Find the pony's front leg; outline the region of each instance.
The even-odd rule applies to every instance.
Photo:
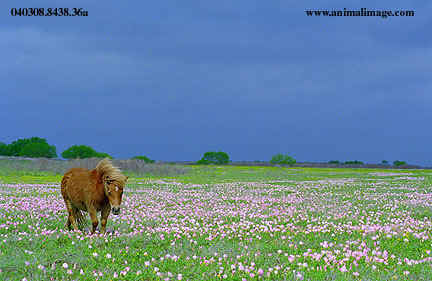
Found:
[[[105,234],[106,230],[106,226],[108,217],[110,213],[111,208],[110,204],[108,204],[102,209],[101,214],[101,233]]]
[[[97,213],[96,208],[92,207],[88,207],[88,211],[92,222],[92,230],[91,234],[94,234],[97,228],[98,224]]]

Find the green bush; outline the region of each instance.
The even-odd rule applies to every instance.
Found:
[[[156,161],[149,158],[146,156],[136,156],[131,159],[142,160],[146,163],[153,163]]]
[[[230,162],[229,157],[229,156],[227,153],[219,151],[220,152],[208,152],[204,153],[203,157],[198,161],[197,160],[197,164],[217,164],[221,165],[222,164],[226,164]]]
[[[24,145],[20,152],[19,151],[19,156],[26,157],[41,158],[39,157],[53,158],[57,157],[56,149],[55,146],[52,146],[47,143],[29,143],[25,145]]]
[[[113,159],[113,157],[107,153],[96,152],[96,156],[94,157],[99,158],[106,158]]]
[[[389,163],[387,160],[383,160],[382,159],[381,164],[386,165],[390,164]]]
[[[1,142],[0,143],[0,155],[6,156],[7,154],[7,145],[5,143]]]
[[[352,161],[348,161],[344,162],[344,164],[349,165],[361,165],[365,164],[361,161],[356,160]]]
[[[71,159],[98,158],[112,158],[109,154],[105,153],[101,153],[94,150],[92,147],[84,145],[74,145],[63,151],[62,154],[61,154],[63,158],[67,159]]]
[[[57,157],[56,150],[55,146],[51,146],[47,143],[46,139],[37,137],[33,137],[31,138],[25,138],[14,141],[6,147],[6,151],[5,155],[10,156],[23,156],[21,152],[25,146],[28,146],[29,144],[43,144],[38,146],[34,145],[31,148],[26,148],[26,157],[43,157],[52,158]],[[36,151],[37,147],[43,150],[45,153],[39,152],[41,151]],[[46,149],[48,145],[51,149]],[[31,156],[33,152],[34,156]]]
[[[292,165],[296,163],[296,160],[292,157],[287,155],[281,154],[276,154],[271,158],[270,163],[275,164],[276,164]]]
[[[0,146],[0,155],[11,156],[38,157],[54,158],[57,157],[56,147],[47,143],[46,139],[37,137],[33,137],[31,138],[25,138],[14,141],[8,145],[1,143]]]
[[[408,164],[404,161],[395,160],[393,163],[394,166],[401,166],[406,165]]]
[[[332,164],[340,164],[342,163],[338,160],[331,160],[327,163]]]

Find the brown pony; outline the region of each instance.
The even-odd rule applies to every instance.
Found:
[[[114,167],[109,159],[105,158],[98,163],[95,169],[89,170],[82,168],[73,168],[65,173],[61,182],[61,192],[69,215],[67,221],[66,226],[71,231],[71,224],[73,229],[77,230],[83,226],[85,220],[80,210],[89,212],[92,223],[92,235],[98,226],[97,212],[101,210],[101,232],[105,233],[106,229],[107,219],[111,211],[117,216],[120,212],[120,206],[124,187],[128,177],[123,175],[117,167]]]

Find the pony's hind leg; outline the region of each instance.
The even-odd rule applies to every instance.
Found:
[[[67,221],[66,226],[70,231],[71,229],[71,224],[75,231],[77,231],[79,230],[75,216],[75,210],[70,201],[66,199],[65,198],[65,202],[68,213],[69,214],[68,217]]]
[[[68,215],[67,221],[65,226],[69,231],[72,230],[71,225],[70,215]]]
[[[92,230],[91,234],[94,234],[97,228],[99,222],[98,221],[96,208],[92,206],[91,207],[87,206],[87,209],[89,213],[92,223]]]

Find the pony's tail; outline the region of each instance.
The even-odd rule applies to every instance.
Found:
[[[81,211],[76,209],[74,214],[76,219],[77,225],[80,230],[84,230],[87,225],[87,223],[83,214]]]

